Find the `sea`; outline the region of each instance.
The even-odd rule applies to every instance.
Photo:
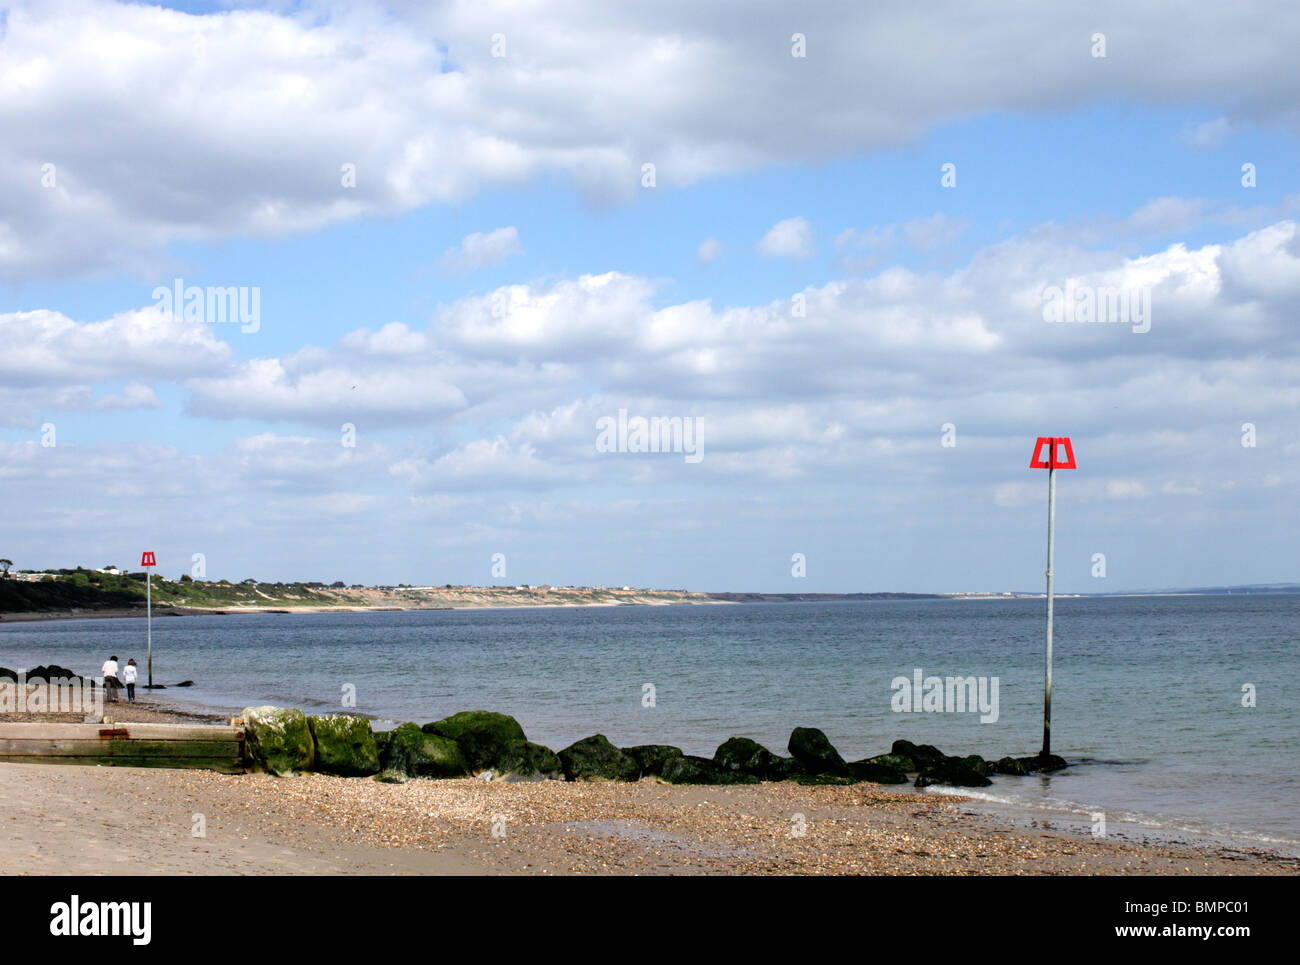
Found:
[[[664,742],[707,757],[730,736],[747,736],[784,755],[792,727],[821,727],[847,761],[884,753],[896,739],[935,744],[946,753],[994,758],[1037,753],[1042,736],[1045,606],[1041,598],[946,599],[600,607],[245,614],[154,618],[152,625],[154,679],[169,686],[157,695],[181,706],[232,713],[258,703],[300,707],[309,713],[361,712],[385,727],[401,721],[429,722],[465,709],[491,709],[515,715],[531,739],[556,749],[598,732],[621,746]],[[1300,594],[1068,597],[1056,600],[1051,746],[1071,767],[1051,775],[995,776],[992,787],[962,793],[1023,823],[1117,835],[1218,840],[1234,847],[1300,855]],[[0,664],[18,670],[50,662],[93,676],[108,655],[137,659],[145,679],[146,631],[144,618],[0,623]],[[910,710],[900,695],[919,677],[984,678],[986,698],[996,680],[997,714],[916,700]]]

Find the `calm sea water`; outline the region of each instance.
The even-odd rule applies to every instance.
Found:
[[[664,741],[707,756],[730,735],[750,736],[783,754],[793,726],[820,726],[849,760],[884,752],[895,738],[938,744],[945,752],[989,757],[1037,752],[1041,736],[1043,604],[1038,600],[930,601],[250,615],[155,619],[154,677],[165,684],[193,678],[195,687],[162,693],[171,700],[234,711],[251,704],[294,705],[313,713],[339,709],[344,686],[355,685],[358,710],[386,720],[427,722],[463,709],[496,709],[516,715],[531,738],[557,748],[598,731],[621,745]],[[1109,821],[1222,835],[1295,853],[1300,838],[1300,596],[1226,596],[1064,599],[1057,601],[1053,750],[1077,765],[1051,777],[995,778],[992,799],[1058,812],[1105,812]],[[0,664],[19,669],[51,661],[91,675],[110,653],[145,663],[145,621],[127,619],[0,624]],[[895,713],[890,682],[917,669],[928,675],[998,677],[998,722],[982,724],[975,713]],[[1257,707],[1242,707],[1242,687],[1249,682],[1257,689]],[[646,683],[654,686],[654,707],[642,706]]]

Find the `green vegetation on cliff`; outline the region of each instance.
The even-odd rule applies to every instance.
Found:
[[[144,607],[146,602],[145,573],[111,573],[78,568],[54,570],[37,582],[13,577],[0,579],[0,612],[44,612],[77,609],[93,610]],[[323,584],[295,583],[257,583],[253,581],[232,584],[224,580],[215,582],[197,581],[186,575],[173,582],[155,574],[152,579],[152,598],[155,606],[176,606],[200,608],[219,608],[245,606],[335,606],[355,604],[341,588],[328,588]]]

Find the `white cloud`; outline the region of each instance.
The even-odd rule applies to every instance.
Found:
[[[152,388],[140,382],[131,382],[126,385],[121,393],[102,396],[94,401],[92,408],[98,411],[127,410],[142,408],[161,408],[161,402]]]
[[[789,57],[785,0],[756,1],[742,22],[685,2],[607,9],[570,0],[520,7],[504,0],[451,6],[409,2],[286,12],[234,9],[203,15],[106,0],[52,0],[10,7],[0,45],[0,279],[18,280],[117,268],[156,272],[171,243],[241,236],[279,236],[356,218],[399,214],[430,203],[458,202],[481,190],[559,173],[595,196],[629,198],[638,188],[641,164],[652,158],[664,188],[764,166],[856,156],[913,142],[937,125],[994,111],[1043,115],[1122,96],[1138,104],[1218,110],[1229,125],[1256,123],[1300,127],[1292,99],[1299,73],[1287,28],[1293,13],[1285,0],[1262,4],[1249,18],[1212,4],[1180,14],[1178,31],[1169,30],[1164,9],[1103,0],[1084,10],[992,0],[976,23],[957,0],[929,6],[923,21],[906,5],[812,3],[801,10],[800,25],[816,51],[805,63]],[[1100,70],[1089,58],[1088,36],[1105,22],[1112,53]],[[493,58],[487,39],[507,25],[507,56]],[[355,186],[344,186],[344,165],[355,165]],[[54,164],[55,182],[42,185],[45,164]],[[1192,137],[1212,141],[1213,127]]]
[[[394,463],[390,468],[391,473],[404,479],[416,488],[478,489],[484,487],[507,489],[522,485],[531,487],[575,480],[562,470],[539,459],[535,449],[527,443],[513,443],[501,435],[491,439],[477,440],[458,447],[434,459],[409,458]]]
[[[185,384],[193,393],[187,407],[193,414],[220,419],[253,418],[264,420],[289,420],[339,426],[348,421],[361,427],[368,419],[385,425],[428,421],[465,407],[465,394],[436,365],[404,364],[365,368],[342,358],[305,353],[303,359],[251,359],[236,366],[230,375],[193,379]]]
[[[1189,232],[1198,226],[1202,218],[1203,203],[1199,200],[1176,197],[1161,197],[1144,205],[1128,217],[1128,226],[1142,236],[1177,234]]]
[[[803,290],[806,314],[795,318],[788,300],[720,308],[705,300],[663,304],[655,281],[618,272],[503,287],[440,307],[425,332],[397,323],[351,331],[332,346],[265,358],[232,359],[231,344],[215,340],[211,326],[175,322],[147,309],[85,324],[48,310],[1,315],[0,408],[8,424],[31,426],[50,411],[157,403],[151,387],[171,383],[188,393],[187,410],[204,417],[287,420],[337,429],[344,422],[375,427],[460,421],[516,420],[529,410],[550,411],[586,394],[609,393],[654,399],[780,402],[784,400],[892,400],[895,413],[921,399],[964,397],[963,410],[996,415],[998,404],[1015,411],[1068,383],[1082,407],[1108,405],[1102,391],[1135,393],[1129,406],[1186,405],[1169,411],[1171,429],[1210,411],[1250,385],[1271,386],[1270,408],[1296,395],[1282,361],[1296,353],[1294,307],[1300,299],[1300,253],[1295,222],[1284,221],[1220,244],[1191,249],[1180,244],[1139,256],[1076,249],[1051,237],[1013,240],[977,251],[965,267],[943,274],[896,268]],[[1043,292],[1072,279],[1079,284],[1151,291],[1151,331],[1141,336],[1122,325],[1051,325],[1043,322]]]
[[[441,269],[446,272],[470,272],[498,266],[511,256],[523,252],[519,244],[517,227],[510,226],[497,229],[488,233],[473,233],[465,237],[460,245],[446,251],[440,260]]]
[[[904,231],[909,243],[914,248],[923,252],[930,252],[956,242],[967,226],[966,222],[952,219],[940,211],[927,218],[915,219],[904,225]]]
[[[1192,146],[1199,149],[1216,149],[1222,147],[1233,130],[1233,124],[1227,117],[1221,116],[1210,121],[1195,123],[1190,123],[1184,126],[1182,133],[1183,140]]]
[[[698,247],[696,255],[697,259],[701,264],[708,265],[715,261],[722,253],[722,244],[714,238],[709,238],[702,241]]]
[[[813,244],[811,226],[804,217],[794,217],[775,223],[757,244],[756,249],[759,253],[767,257],[788,257],[798,259],[808,259],[813,253]]]

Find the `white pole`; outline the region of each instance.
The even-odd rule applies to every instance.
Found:
[[[1050,751],[1053,637],[1054,597],[1054,538],[1055,516],[1055,455],[1054,450],[1049,457],[1049,492],[1046,585],[1047,619],[1045,662],[1045,679],[1042,756],[1046,757]],[[1055,441],[1051,443],[1054,449]]]
[[[151,619],[151,578],[150,567],[146,566],[146,571],[147,593],[147,651],[148,673],[148,689],[153,689],[152,674]]]

